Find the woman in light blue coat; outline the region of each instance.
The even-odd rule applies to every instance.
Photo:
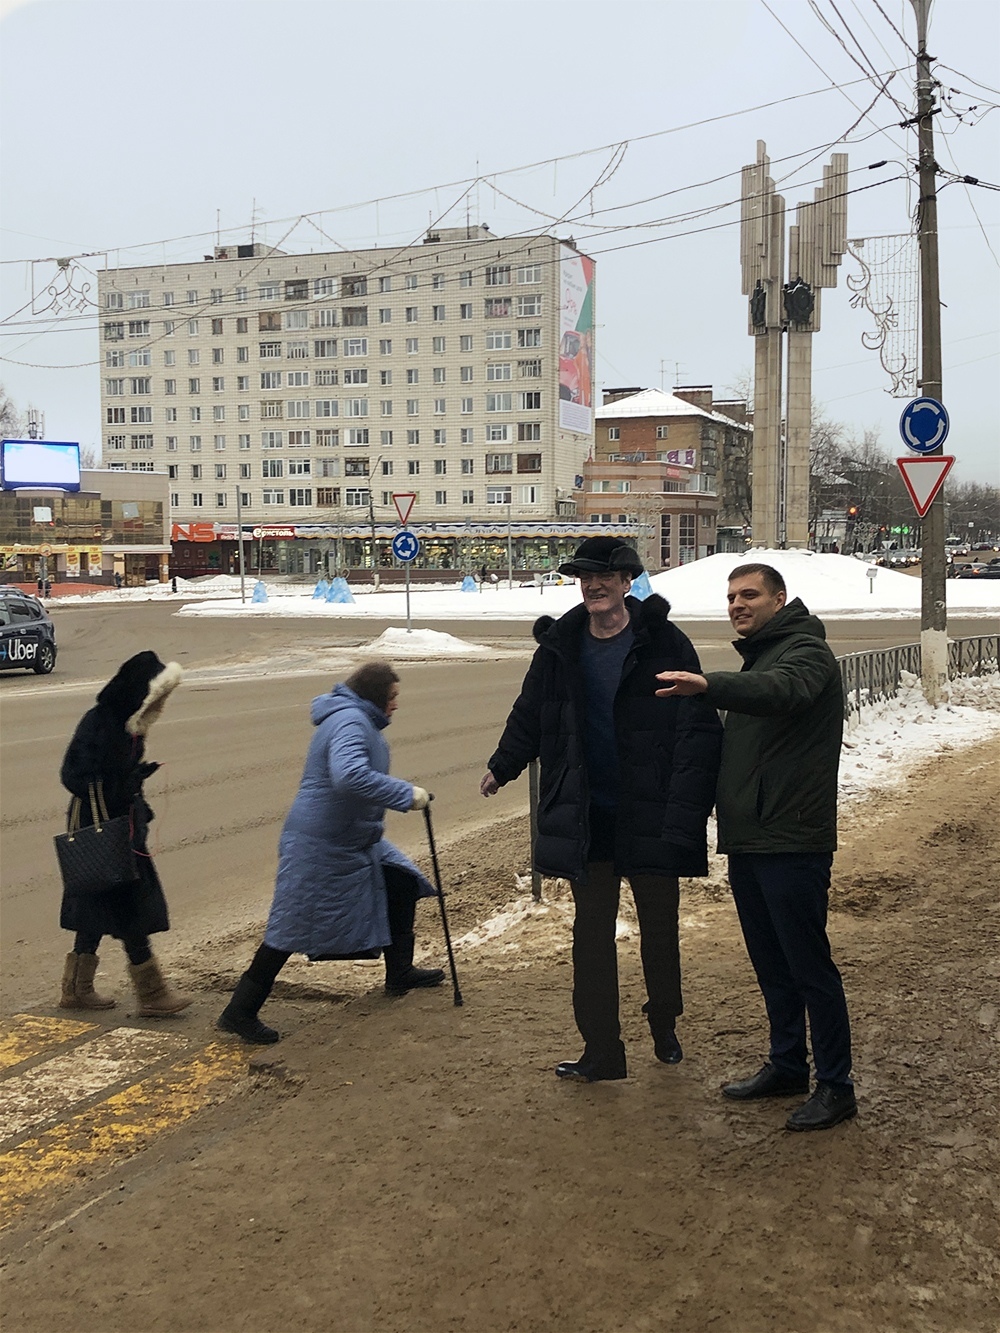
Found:
[[[413,967],[416,898],[435,894],[432,886],[408,858],[383,837],[385,808],[401,811],[426,808],[430,796],[424,789],[389,775],[390,750],[382,733],[398,704],[398,676],[389,663],[375,660],[357,669],[345,682],[312,702],[311,718],[315,728],[299,789],[281,833],[275,892],[263,941],[216,1026],[255,1044],[275,1043],[280,1035],[257,1017],[281,968],[292,953],[305,953],[311,960],[385,957],[386,993],[399,996],[414,988],[440,985],[444,971]]]

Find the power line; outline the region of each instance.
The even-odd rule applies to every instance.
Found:
[[[377,197],[351,204],[312,210],[295,216],[269,220],[269,225],[279,226],[330,213],[352,212],[379,205],[417,197],[440,190],[462,187],[470,190],[478,184],[489,182],[497,177],[513,175],[618,149],[623,142],[632,145],[710,125],[745,115],[828,93],[832,88],[824,87],[771,100],[756,105],[632,137],[624,140],[588,148],[489,173]],[[93,254],[106,254],[145,249],[215,236],[218,232],[214,229],[128,245],[110,246]],[[38,259],[18,259],[0,260],[4,264],[39,262],[52,262],[64,256],[49,256]],[[838,85],[831,79],[831,86],[842,90],[871,80],[867,78],[852,80]],[[225,234],[245,234],[246,226],[223,228]],[[888,78],[901,70],[889,70],[883,77]]]
[[[740,225],[740,218],[731,220],[664,236],[650,237],[616,246],[611,246],[600,249],[593,249],[589,252],[591,257],[620,252],[666,241],[676,240]],[[95,367],[102,364],[101,359],[61,366],[46,365],[15,361],[9,357],[0,356],[0,360],[39,369],[56,369],[60,370]],[[907,178],[901,175],[873,182],[842,191],[835,195],[830,196],[831,199],[840,198],[863,192]],[[167,335],[163,335],[142,344],[139,350],[157,345]],[[541,266],[560,262],[560,259],[537,261]],[[214,308],[210,306],[198,307],[199,310]],[[619,230],[628,231],[636,229],[628,227]]]
[[[912,56],[916,57],[916,51],[907,40],[904,34],[895,24],[883,8],[878,0],[873,0],[875,7],[879,12]]]

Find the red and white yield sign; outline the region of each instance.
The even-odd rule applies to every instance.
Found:
[[[392,498],[399,518],[400,524],[405,527],[416,498],[416,493],[393,493]]]
[[[918,516],[922,518],[926,515],[934,499],[940,490],[947,475],[955,462],[955,456],[941,455],[925,456],[897,458],[897,464]]]

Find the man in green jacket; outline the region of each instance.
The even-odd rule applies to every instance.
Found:
[[[788,603],[784,579],[771,565],[752,563],[733,569],[728,586],[728,614],[739,639],[734,645],[744,660],[741,672],[665,672],[658,676],[666,696],[706,694],[708,701],[727,714],[716,806],[720,851],[729,855],[729,877],[748,952],[765,1001],[770,1027],[770,1059],[754,1077],[722,1087],[725,1095],[737,1101],[808,1093],[807,1015],[817,1082],[814,1093],[785,1123],[792,1130],[825,1129],[857,1113],[852,1079],[849,1017],[841,978],[832,958],[826,927],[830,874],[836,843],[837,777],[843,729],[843,702],[840,672],[820,622],[798,598]]]

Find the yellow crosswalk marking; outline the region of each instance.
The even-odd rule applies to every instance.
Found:
[[[33,1058],[92,1031],[96,1031],[98,1025],[81,1021],[24,1014],[17,1014],[0,1024],[0,1071]]]
[[[118,1085],[135,1080],[150,1066],[181,1054],[187,1045],[183,1037],[125,1026],[98,1034],[67,1052],[57,1054],[21,1073],[11,1075],[0,1083],[0,1140],[5,1140],[38,1128],[84,1102]]]
[[[174,1130],[204,1108],[226,1098],[246,1072],[249,1057],[244,1049],[213,1042],[194,1056],[138,1083],[0,1155],[0,1209],[8,1226],[25,1207],[70,1186],[80,1184],[85,1175],[104,1174],[147,1147],[155,1137]]]

